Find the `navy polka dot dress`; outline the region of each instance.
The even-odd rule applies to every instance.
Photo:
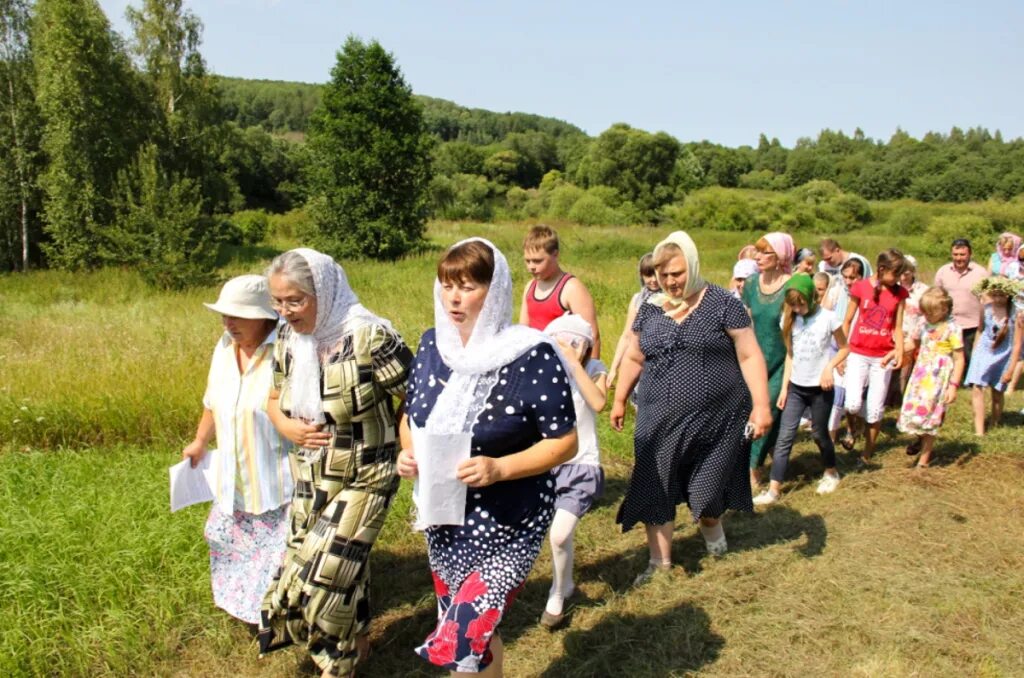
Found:
[[[438,625],[416,652],[431,663],[451,671],[478,671],[490,664],[489,640],[517,591],[521,588],[539,553],[554,513],[554,484],[550,472],[535,476],[469,489],[463,526],[433,526],[426,530],[429,560],[438,599]],[[545,438],[556,438],[568,434],[577,424],[568,378],[550,345],[542,343],[499,370],[499,379],[472,432],[472,454],[499,457],[522,451]],[[451,372],[436,349],[433,328],[423,335],[411,372],[406,412],[419,428],[424,425]]]
[[[742,436],[753,404],[740,370],[734,343],[726,330],[749,327],[752,322],[741,302],[722,288],[709,284],[700,303],[681,324],[666,316],[661,308],[645,303],[639,309],[632,329],[637,333],[645,361],[638,386],[637,417],[635,431],[635,464],[628,490],[616,519],[626,531],[637,523],[662,524],[675,520],[676,506],[686,501],[694,518],[720,516],[726,509],[753,510],[747,468],[749,445]]]

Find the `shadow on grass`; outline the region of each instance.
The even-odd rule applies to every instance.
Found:
[[[564,654],[538,675],[551,678],[627,675],[663,676],[694,672],[717,660],[725,640],[711,630],[710,618],[702,608],[686,605],[682,605],[667,612],[650,616],[614,613],[608,615],[592,628],[584,630],[570,630],[564,637]]]
[[[967,464],[980,453],[981,447],[976,442],[953,440],[942,440],[941,438],[936,441],[930,466],[962,466]]]

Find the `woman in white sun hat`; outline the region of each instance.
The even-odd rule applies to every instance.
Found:
[[[215,436],[218,450],[210,461],[209,476],[215,499],[203,533],[210,548],[211,580],[215,605],[248,624],[259,624],[261,602],[285,553],[288,524],[288,508],[294,486],[288,459],[289,442],[278,433],[265,412],[273,381],[273,352],[278,316],[271,306],[266,278],[260,275],[242,275],[224,284],[216,303],[203,305],[221,315],[225,331],[214,348],[203,404],[204,408],[194,440],[183,449],[182,457],[191,459],[193,467],[202,462]]]

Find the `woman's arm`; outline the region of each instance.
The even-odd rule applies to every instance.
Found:
[[[626,402],[633,390],[640,376],[644,363],[644,357],[639,345],[639,335],[633,333],[623,359],[619,380],[619,384],[615,391],[615,397],[610,416],[610,422],[613,429],[617,431],[622,431],[625,419]]]
[[[538,475],[572,459],[577,451],[577,432],[574,428],[560,438],[551,438],[542,440],[523,451],[502,457],[475,456],[460,463],[456,471],[457,478],[471,487],[484,487],[498,482]]]
[[[205,455],[209,444],[215,434],[215,425],[213,415],[210,409],[205,408],[198,423],[195,437],[193,441],[183,449],[182,456],[183,459],[187,458],[191,460],[191,467],[195,468]]]
[[[418,468],[413,447],[411,432],[409,427],[407,415],[403,413],[400,420],[399,427],[399,439],[401,450],[397,459],[397,472],[400,477],[405,478],[415,478],[418,474]]]
[[[272,390],[268,398],[267,414],[275,428],[284,436],[294,444],[301,447],[315,449],[330,444],[331,434],[325,431],[321,431],[322,426],[314,426],[297,419],[289,418],[280,408],[280,394],[279,390]]]
[[[637,313],[637,308],[635,304],[631,302],[627,310],[626,322],[617,344],[615,353],[609,370],[608,379],[608,387],[614,385],[622,361],[629,344],[629,338],[633,335],[632,326]]]
[[[768,378],[766,364],[752,327],[726,330],[734,343],[738,362],[745,382],[751,394],[753,405],[749,421],[753,428],[753,440],[762,437],[772,426],[770,399],[767,386]]]

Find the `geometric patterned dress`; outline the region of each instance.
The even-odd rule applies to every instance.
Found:
[[[412,354],[398,333],[375,324],[358,328],[341,339],[336,350],[322,361],[321,380],[325,427],[333,436],[330,445],[316,450],[293,447],[290,454],[295,490],[291,506],[291,521],[284,563],[263,600],[259,637],[261,654],[294,643],[304,645],[319,668],[341,676],[352,672],[357,659],[356,636],[367,633],[370,619],[370,570],[368,558],[399,484],[395,469],[397,450],[393,397],[404,397]],[[291,327],[282,328],[275,349],[275,386],[279,391],[282,412],[290,414],[290,395],[287,386],[293,357],[284,349]]]

